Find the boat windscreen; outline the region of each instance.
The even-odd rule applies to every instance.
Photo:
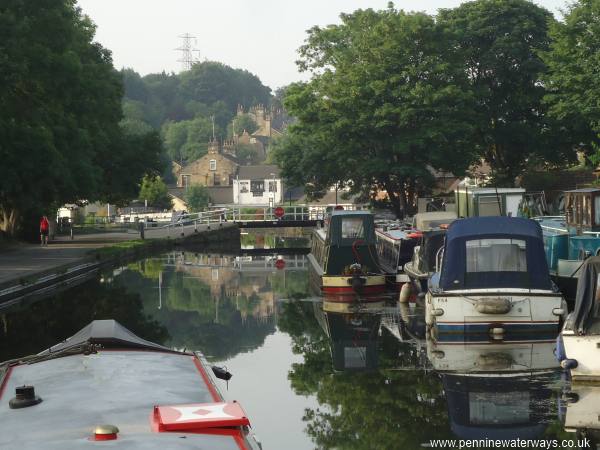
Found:
[[[553,286],[549,274],[541,231],[538,224],[533,221],[522,222],[526,219],[501,218],[484,218],[498,220],[500,225],[495,228],[490,220],[481,221],[482,218],[464,219],[453,223],[448,231],[440,280],[440,287],[445,290],[505,288],[552,290]]]
[[[573,313],[569,317],[569,322],[566,327],[574,330],[579,334],[600,334],[599,323],[600,325],[600,256],[595,256],[587,259],[580,270],[580,274],[575,301],[575,305]]]

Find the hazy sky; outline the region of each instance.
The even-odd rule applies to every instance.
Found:
[[[296,68],[297,50],[306,37],[306,30],[315,25],[325,25],[339,22],[339,14],[361,8],[383,9],[389,0],[226,0],[78,0],[82,10],[98,25],[96,40],[113,52],[114,63],[117,68],[130,67],[143,74],[165,71],[180,71],[179,53],[174,50],[182,44],[179,35],[188,33],[196,37],[196,46],[200,51],[200,59],[217,60],[236,68],[246,69],[259,76],[262,81],[273,89],[303,78]],[[437,9],[457,6],[461,0],[406,0],[394,2],[397,8],[435,13]],[[562,0],[539,0],[535,2],[556,13],[566,3]]]

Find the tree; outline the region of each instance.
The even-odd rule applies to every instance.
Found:
[[[549,162],[562,163],[573,159],[572,139],[549,114],[543,100],[546,89],[542,80],[548,69],[539,54],[549,49],[550,41],[547,28],[554,18],[547,10],[525,0],[478,0],[465,3],[455,9],[441,10],[438,16],[438,24],[446,30],[451,38],[452,47],[458,50],[474,96],[473,108],[476,114],[473,121],[476,131],[473,135],[472,145],[491,166],[496,184],[512,186],[516,177],[524,171],[529,163],[537,164]]]
[[[245,114],[236,115],[232,120],[232,123],[228,127],[228,135],[231,136],[235,135],[238,136],[242,134],[245,131],[250,134],[254,133],[258,128],[257,124],[254,120],[249,114],[245,113]]]
[[[300,69],[313,72],[311,81],[287,86],[284,103],[289,113],[297,118],[297,122],[288,128],[288,135],[274,147],[275,157],[283,169],[283,174],[294,185],[306,185],[308,194],[318,195],[334,184],[349,186],[353,192],[386,191],[394,211],[399,217],[407,212],[416,193],[432,185],[432,176],[427,166],[449,170],[460,176],[474,159],[468,141],[471,132],[470,93],[464,88],[466,75],[457,62],[445,35],[436,25],[432,17],[422,13],[407,13],[395,10],[391,5],[384,11],[362,10],[340,16],[343,24],[310,29],[306,45],[301,48]]]
[[[139,194],[139,200],[147,200],[149,205],[164,209],[168,209],[172,208],[172,200],[168,193],[168,189],[160,176],[155,176],[147,175],[143,178]]]
[[[213,136],[213,123],[210,117],[196,116],[195,119],[176,122],[167,122],[163,127],[163,132],[167,154],[174,160],[184,164],[195,160],[201,157],[207,153],[207,146],[209,141]],[[222,129],[215,123],[215,137],[222,135]]]
[[[185,195],[185,200],[187,205],[190,212],[199,212],[203,210],[208,206],[209,200],[209,195],[208,190],[204,186],[195,184],[189,187],[188,188]]]
[[[600,81],[597,71],[600,64],[600,2],[596,0],[580,0],[569,6],[563,23],[554,22],[550,28],[552,40],[550,51],[543,54],[544,59],[550,70],[545,80],[547,89],[546,100],[550,106],[550,113],[566,127],[577,138],[572,141],[581,145],[581,149],[591,152],[593,148],[597,152],[592,159],[596,165],[600,162],[599,146],[600,134]]]
[[[34,228],[41,213],[48,213],[61,204],[84,199],[92,201],[98,200],[121,199],[137,191],[137,182],[145,172],[160,169],[157,154],[161,147],[149,136],[130,136],[118,126],[122,118],[122,78],[113,68],[110,52],[93,41],[95,27],[75,6],[75,0],[28,1],[6,0],[0,9],[0,59],[2,66],[0,73],[0,180],[0,229],[14,235],[20,229]]]

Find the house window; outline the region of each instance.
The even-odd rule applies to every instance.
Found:
[[[250,188],[252,193],[254,197],[262,197],[265,189],[265,184],[264,180],[260,180],[258,181],[251,181]]]
[[[209,161],[209,170],[212,171],[216,171],[216,160],[213,159]]]
[[[182,181],[182,187],[186,188],[190,186],[190,175],[182,175],[181,179]]]
[[[269,192],[277,192],[277,181],[269,181]]]
[[[213,185],[215,186],[219,186],[221,184],[219,175],[216,173],[214,173],[213,176]]]

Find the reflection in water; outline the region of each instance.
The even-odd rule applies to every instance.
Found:
[[[375,369],[378,363],[377,354],[377,342],[381,320],[381,309],[384,303],[357,305],[324,301],[323,303],[314,303],[315,317],[328,336],[334,371]]]
[[[391,302],[341,304],[310,297],[306,256],[300,255],[235,256],[178,251],[139,261],[103,274],[101,278],[50,298],[0,311],[0,359],[37,352],[69,336],[94,319],[113,318],[146,339],[179,348],[198,349],[222,364],[236,368],[231,386],[237,397],[263,427],[257,430],[267,448],[307,449],[418,449],[432,439],[487,437],[536,437],[544,439],[569,438],[558,418],[560,394],[565,387],[553,356],[554,340],[502,342],[438,342],[428,339],[422,308]],[[567,406],[564,427],[589,435],[596,433],[600,392],[573,387],[580,400]],[[283,431],[269,424],[293,419]],[[275,365],[282,374],[280,384],[272,381]],[[256,239],[247,246],[262,244]],[[262,245],[271,244],[263,236]]]
[[[143,295],[145,312],[170,330],[170,338],[167,344],[177,348],[200,349],[209,357],[223,359],[244,351],[250,351],[262,345],[266,336],[275,332],[277,302],[281,299],[306,296],[306,257],[302,255],[292,255],[279,258],[275,256],[252,256],[210,255],[187,252],[172,252],[162,258],[145,260],[129,266],[129,270],[120,274],[120,282]],[[277,269],[277,259],[285,261],[283,269]]]
[[[588,447],[581,446],[576,448],[587,448],[597,450],[600,446],[600,385],[578,384],[574,384],[567,396],[565,418],[565,431],[576,432],[578,442],[585,443],[587,438]]]
[[[0,311],[2,326],[0,330],[0,361],[40,352],[72,335],[93,320],[100,319],[114,319],[136,334],[154,342],[163,343],[169,339],[168,328],[144,313],[144,302],[141,295],[133,292],[119,284],[103,282],[99,279],[86,282],[75,289],[62,292],[54,297],[41,300],[31,304],[24,304]]]

